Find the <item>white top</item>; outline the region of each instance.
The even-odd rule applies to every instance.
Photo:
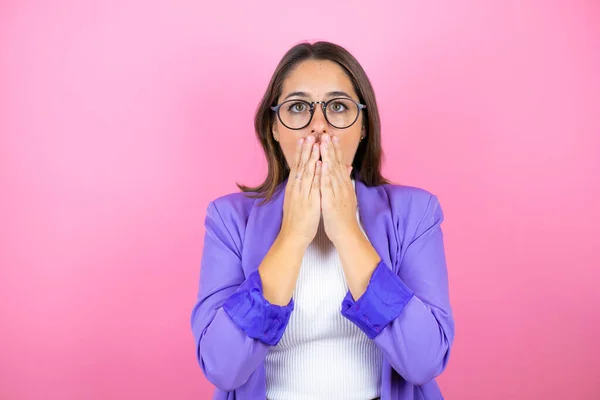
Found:
[[[325,399],[364,400],[380,397],[382,357],[380,350],[359,328],[341,314],[341,303],[348,290],[339,256],[331,241],[327,237],[321,220],[317,234],[304,255],[293,298],[295,306],[283,336],[279,343],[270,349],[265,359],[266,375],[267,400],[310,400]],[[357,217],[360,225],[360,219],[357,209]]]

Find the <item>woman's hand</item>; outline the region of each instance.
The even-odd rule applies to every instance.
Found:
[[[258,269],[262,283],[263,295],[269,303],[281,306],[288,305],[292,299],[303,257],[306,249],[316,234],[320,220],[320,164],[318,160],[320,152],[313,135],[299,141],[295,152],[293,165],[290,166],[290,174],[285,188],[282,225],[278,236],[259,266]]]
[[[350,177],[351,167],[343,164],[342,150],[337,137],[332,138],[328,135],[323,135],[321,141],[321,152],[323,162],[321,176],[321,204],[325,231],[330,240],[335,244],[345,236],[361,233],[356,216],[357,206],[357,200],[353,185]]]
[[[343,164],[342,150],[338,139],[334,136],[333,141],[325,134],[322,140],[321,150],[323,161],[321,180],[321,201],[325,232],[338,251],[350,292],[355,300],[361,297],[367,288],[373,272],[379,262],[380,257],[366,236],[362,232],[357,217],[357,200],[355,191],[350,177],[351,167]]]
[[[280,234],[306,247],[310,244],[317,232],[321,213],[320,186],[321,166],[319,145],[315,143],[315,137],[311,135],[304,139],[300,139],[297,146],[293,164],[290,168],[290,174],[286,185],[283,209],[283,218]]]

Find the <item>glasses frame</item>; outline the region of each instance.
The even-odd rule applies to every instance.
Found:
[[[311,122],[314,115],[315,107],[316,104],[321,104],[322,111],[325,118],[328,124],[337,129],[346,129],[351,127],[357,121],[360,114],[360,111],[367,108],[367,106],[347,97],[337,97],[331,99],[327,101],[322,101],[310,102],[305,100],[297,99],[293,99],[287,100],[278,105],[270,107],[276,113],[279,120],[285,127],[291,130],[300,130],[306,128]],[[349,100],[357,105],[358,109],[355,120],[349,125],[345,127],[339,127],[331,123],[327,117],[326,109],[329,104],[336,100]],[[308,121],[304,126],[297,128],[292,128],[285,124],[282,119],[280,115],[280,110],[281,106],[290,102],[301,102],[309,105],[310,113],[310,117]]]

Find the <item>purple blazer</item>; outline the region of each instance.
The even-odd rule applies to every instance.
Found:
[[[384,358],[382,370],[381,400],[417,399],[438,400],[443,398],[435,379],[446,367],[454,335],[454,321],[449,300],[449,290],[442,231],[443,214],[437,197],[422,189],[392,184],[368,187],[357,177],[355,181],[360,218],[365,232],[381,259],[373,274],[365,293],[355,302],[349,292],[340,305],[340,312],[367,334],[382,351]],[[283,334],[294,306],[293,300],[286,306],[271,305],[262,295],[262,286],[257,269],[279,233],[283,213],[284,182],[269,203],[260,206],[260,199],[249,199],[241,192],[222,196],[209,203],[206,214],[204,241],[197,298],[191,314],[191,326],[197,350],[198,362],[205,376],[216,388],[213,400],[262,400],[266,398],[265,357],[270,348],[276,344]]]

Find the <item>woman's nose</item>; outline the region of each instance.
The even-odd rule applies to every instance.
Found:
[[[311,134],[315,135],[317,139],[324,133],[326,133],[328,123],[324,115],[322,107],[315,107],[313,116],[310,125]]]

